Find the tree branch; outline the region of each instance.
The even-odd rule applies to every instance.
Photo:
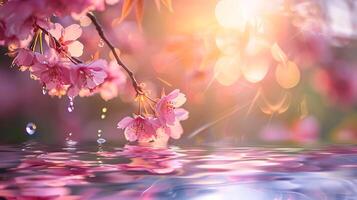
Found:
[[[132,82],[132,84],[138,96],[139,94],[144,94],[143,90],[142,89],[135,78],[134,74],[122,61],[118,55],[115,50],[115,48],[111,43],[106,36],[102,27],[99,23],[97,19],[94,15],[93,13],[87,13],[87,18],[88,16],[96,28],[97,31],[102,40],[106,43],[112,52],[118,64],[126,71]]]

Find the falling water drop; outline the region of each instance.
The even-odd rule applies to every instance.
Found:
[[[102,47],[100,48],[104,47],[104,42],[101,38],[98,44],[98,47]]]
[[[105,119],[106,117],[105,113],[107,112],[107,108],[105,107],[103,107],[101,111],[102,111],[102,113],[100,117],[101,119]]]
[[[31,122],[26,125],[26,130],[27,134],[32,135],[36,132],[36,128],[37,128],[35,124]]]
[[[44,94],[45,96],[47,92],[46,87],[47,86],[43,86],[42,89],[43,96]]]
[[[69,103],[68,108],[67,108],[69,112],[73,112],[74,108],[74,105],[73,98],[69,97],[69,101],[70,99]]]
[[[98,144],[103,144],[107,141],[103,138],[98,138],[97,141]]]
[[[105,143],[106,141],[106,139],[102,138],[102,133],[101,135],[102,131],[100,128],[98,131],[97,137],[98,135],[97,143],[100,145]]]

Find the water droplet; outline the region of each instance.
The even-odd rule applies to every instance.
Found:
[[[103,113],[106,113],[107,112],[107,108],[105,107],[103,107],[102,110]]]
[[[47,92],[46,87],[47,86],[43,86],[42,89],[43,96],[44,94],[45,96]]]
[[[72,132],[68,133],[68,137],[66,138],[66,142],[67,146],[70,146],[71,147],[76,145],[77,143],[78,142],[71,139],[72,133],[70,133]]]
[[[101,38],[98,44],[98,47],[102,47],[100,48],[104,47],[104,42]]]
[[[107,141],[103,138],[98,138],[97,141],[98,144],[103,144]]]
[[[37,128],[35,124],[31,122],[27,124],[26,127],[26,131],[29,135],[33,135],[36,131],[36,127]]]
[[[69,146],[75,146],[77,143],[78,142],[70,139],[68,140],[66,140],[66,144]]]
[[[98,132],[97,137],[98,137],[97,142],[99,145],[103,144],[107,141],[103,138],[102,137],[102,133],[101,135],[102,131],[100,128],[97,132]]]
[[[104,114],[102,114],[101,117],[101,119],[105,119],[106,115]]]
[[[73,112],[74,108],[74,105],[73,98],[69,97],[69,101],[70,99],[69,103],[68,108],[67,108],[69,112]]]

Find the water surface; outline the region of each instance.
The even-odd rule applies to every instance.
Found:
[[[235,148],[199,147],[181,148],[172,146],[166,149],[155,149],[147,147],[127,146],[122,148],[106,145],[99,147],[95,145],[83,145],[59,147],[41,145],[37,143],[29,143],[18,146],[0,146],[0,199],[170,199],[202,199],[213,200],[218,199],[263,200],[308,200],[323,199],[350,200],[357,199],[357,147],[352,146],[338,147],[326,147],[313,149],[293,148],[269,148],[257,147]]]

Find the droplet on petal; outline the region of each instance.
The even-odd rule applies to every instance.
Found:
[[[37,128],[35,124],[31,122],[26,125],[26,130],[27,134],[32,135],[36,132],[36,128]]]

